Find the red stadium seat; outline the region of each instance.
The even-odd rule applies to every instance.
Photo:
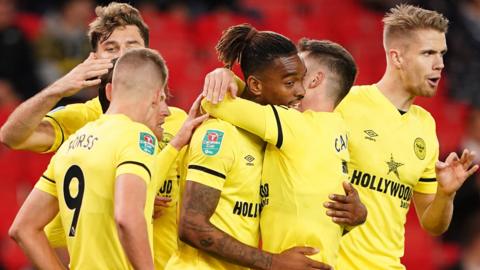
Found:
[[[35,40],[38,36],[43,25],[43,23],[42,19],[39,15],[31,13],[21,12],[16,15],[15,22],[15,24],[24,32],[29,40]]]

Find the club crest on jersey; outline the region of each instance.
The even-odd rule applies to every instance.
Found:
[[[155,152],[156,139],[150,134],[145,132],[141,132],[140,135],[139,142],[139,146],[141,150],[151,155],[153,155]]]
[[[159,142],[159,146],[161,150],[162,149],[165,148],[168,144],[173,138],[174,136],[172,134],[165,132],[163,132],[162,138]]]
[[[224,132],[223,131],[215,130],[207,130],[202,142],[202,151],[205,155],[210,156],[216,155],[219,151],[221,146],[224,134]]]
[[[419,137],[415,139],[414,144],[414,151],[416,155],[420,160],[424,160],[426,156],[426,146],[425,141],[421,138]]]

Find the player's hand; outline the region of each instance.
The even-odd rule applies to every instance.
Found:
[[[456,192],[463,184],[467,178],[477,171],[480,165],[474,165],[472,166],[476,153],[465,148],[460,158],[458,157],[456,153],[450,153],[446,159],[445,162],[437,161],[436,166],[436,174],[438,185],[437,193],[441,193],[446,196],[453,196]]]
[[[61,78],[56,81],[53,86],[56,86],[50,88],[52,92],[51,94],[58,95],[62,97],[70,96],[78,92],[80,89],[93,86],[100,84],[101,79],[97,78],[108,73],[109,69],[113,67],[111,59],[96,59],[94,54],[90,53],[89,57],[83,62],[78,65],[74,68],[68,73]]]
[[[274,254],[272,258],[272,263],[271,270],[282,270],[287,269],[292,270],[319,269],[323,269],[328,270],[333,268],[326,264],[311,259],[306,256],[313,255],[318,253],[317,249],[310,247],[294,247],[289,249],[288,249],[279,254]]]
[[[234,73],[230,69],[224,68],[218,68],[213,71],[207,74],[205,78],[203,91],[202,96],[206,98],[210,103],[216,104],[222,100],[229,89],[233,98],[235,98],[238,91],[238,87],[235,81]]]
[[[195,101],[192,106],[190,110],[187,118],[180,129],[176,136],[169,143],[178,150],[179,150],[184,146],[188,144],[195,129],[210,116],[207,114],[201,115],[200,109],[202,97],[201,94]]]
[[[155,219],[161,216],[164,212],[164,208],[166,208],[170,207],[170,204],[169,204],[172,200],[171,198],[159,196],[155,196],[154,207],[155,205],[153,217]]]
[[[342,225],[352,226],[356,226],[362,224],[366,221],[368,211],[365,206],[361,201],[358,193],[354,187],[348,182],[343,182],[343,187],[345,191],[346,195],[332,194],[328,197],[333,201],[325,202],[324,205],[328,210],[326,212],[328,216],[332,217],[333,222]]]

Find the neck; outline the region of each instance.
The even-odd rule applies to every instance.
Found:
[[[380,91],[396,108],[404,111],[408,111],[414,100],[414,96],[410,94],[404,86],[399,76],[387,68],[386,72],[380,81],[376,84]]]
[[[147,111],[139,108],[143,108],[147,107],[143,105],[139,107],[139,103],[137,102],[134,104],[126,102],[111,102],[105,114],[121,114],[125,115],[131,119],[132,121],[141,123],[146,124],[146,119]],[[137,108],[133,110],[132,109],[132,108]]]

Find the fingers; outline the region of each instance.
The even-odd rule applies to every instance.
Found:
[[[461,156],[460,161],[460,162],[466,171],[470,166],[471,166],[474,160],[476,153],[472,151],[471,153],[468,149],[464,149],[464,150]]]
[[[207,89],[207,94],[206,98],[208,101],[213,103],[213,93],[215,90],[216,80],[213,78],[212,80],[211,78]]]
[[[210,80],[210,73],[206,75],[204,82],[203,90],[201,95],[204,97],[206,97],[208,92]]]
[[[199,113],[198,114],[201,105],[201,101],[203,98],[203,96],[201,95],[199,95],[194,102],[191,107],[189,111],[189,117],[191,118],[195,118]]]
[[[338,218],[350,218],[350,213],[346,210],[327,210],[326,212],[327,216],[329,216],[333,218],[333,219]]]
[[[348,206],[349,204],[340,203],[336,202],[325,202],[324,205],[324,207],[330,210],[347,211],[348,211],[349,207]]]
[[[436,164],[436,169],[439,170],[444,169],[449,166],[448,165],[448,164],[444,162],[440,161],[437,161]]]
[[[329,197],[329,199],[342,203],[348,203],[350,202],[347,196],[338,194],[330,194]]]
[[[224,77],[223,79],[223,76],[221,80],[216,82],[213,95],[213,99],[212,103],[215,104],[216,104],[220,101],[220,97],[222,94],[222,92],[226,93],[227,86],[228,84],[226,83]]]
[[[458,156],[455,152],[451,152],[447,157],[445,161],[446,164],[447,162],[447,165],[459,160]]]
[[[310,247],[303,247],[299,246],[301,247],[294,247],[290,249],[300,253],[304,255],[314,255],[318,253],[320,251],[316,248]]]
[[[236,98],[237,96],[238,91],[238,87],[236,83],[237,82],[233,82],[229,84],[229,88],[232,98]]]
[[[95,70],[87,71],[84,76],[84,78],[88,79],[91,78],[95,78],[103,75],[108,73],[109,69],[101,69],[99,70]]]
[[[164,211],[162,210],[157,210],[155,211],[154,211],[153,215],[153,219],[156,219],[160,217],[160,215],[161,217]]]
[[[87,87],[89,87],[97,85],[101,83],[101,79],[95,79],[93,80],[86,80],[82,82],[82,88]]]
[[[231,88],[234,87],[236,88],[236,86],[235,82],[232,82],[232,73],[230,70],[224,70],[223,75],[222,86],[220,89],[218,101],[220,102],[221,101],[224,99],[227,92],[230,88],[230,90],[233,96],[234,95]],[[235,89],[234,88],[235,96],[237,90]]]
[[[192,120],[191,124],[192,124],[193,129],[197,127],[202,123],[208,119],[209,118],[209,114],[208,113],[203,115],[202,115]]]
[[[329,270],[333,268],[331,266],[324,263],[313,260],[314,259],[307,258],[307,262],[309,266],[312,269],[318,269]]]
[[[467,178],[474,174],[479,168],[479,165],[475,164],[477,165],[475,165],[467,171]]]
[[[356,191],[351,184],[352,183],[350,183],[346,181],[345,180],[342,184],[346,194],[348,195],[356,192]]]
[[[156,196],[155,198],[154,205],[156,206],[165,207],[169,207],[169,202],[173,201],[172,200],[171,198],[165,197]]]

